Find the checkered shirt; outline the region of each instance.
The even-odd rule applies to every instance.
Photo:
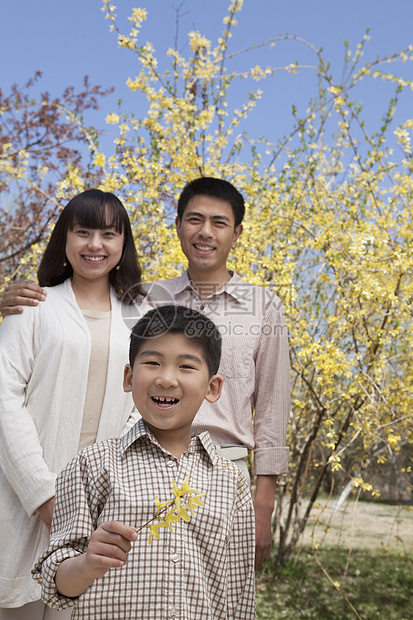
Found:
[[[149,619],[216,620],[251,620],[255,618],[254,541],[254,518],[251,495],[244,477],[232,462],[217,455],[207,431],[193,438],[187,451],[178,459],[162,448],[141,420],[123,437],[100,442],[85,449],[70,462],[57,480],[55,509],[49,546],[33,570],[33,577],[41,584],[43,601],[58,610],[74,605],[72,619],[104,620]],[[157,493],[161,502],[172,498],[173,478],[180,487],[188,474],[191,487],[206,493],[204,506],[196,510],[189,523],[173,524],[174,535],[165,528],[160,528],[160,538],[148,546],[148,528],[143,529],[134,543],[124,567],[110,570],[101,578],[94,581],[84,594],[75,599],[64,597],[57,592],[54,579],[59,564],[66,559],[84,553],[91,535],[101,522],[118,521],[137,527],[149,520],[155,513],[154,497]]]

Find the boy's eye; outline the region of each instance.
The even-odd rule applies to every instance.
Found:
[[[183,364],[182,366],[181,364],[181,368],[186,369],[196,370],[195,369],[195,367],[191,365],[187,364]]]
[[[159,366],[159,363],[155,361],[146,361],[142,363],[145,365]]]

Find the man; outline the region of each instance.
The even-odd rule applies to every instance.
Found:
[[[257,481],[254,502],[256,526],[256,567],[261,566],[269,557],[272,544],[271,518],[274,506],[277,477],[288,470],[288,450],[285,446],[286,428],[290,410],[290,376],[287,329],[281,301],[267,289],[246,283],[235,273],[227,270],[228,255],[242,233],[242,222],[245,211],[244,199],[235,187],[227,181],[210,177],[202,177],[187,184],[178,200],[177,232],[184,253],[188,261],[188,269],[178,278],[160,281],[148,287],[148,302],[153,306],[171,302],[193,308],[202,312],[217,325],[223,338],[222,360],[219,371],[225,379],[221,399],[215,404],[204,403],[193,422],[195,432],[209,431],[219,453],[245,466],[247,452],[254,449],[254,466]],[[44,300],[44,294],[32,283],[28,289],[20,285],[14,285],[5,296],[1,308],[3,314],[17,311],[13,306],[32,300]]]

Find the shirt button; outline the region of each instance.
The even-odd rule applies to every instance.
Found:
[[[179,562],[180,558],[178,554],[173,554],[171,557],[172,562],[176,563]]]
[[[174,467],[174,462],[171,460],[167,462],[166,465],[170,468]]]
[[[170,607],[170,612],[169,612],[171,617],[173,617],[177,616],[178,611],[176,607],[172,607],[171,609]]]
[[[206,305],[201,305],[200,308],[200,310],[204,310],[205,306]]]

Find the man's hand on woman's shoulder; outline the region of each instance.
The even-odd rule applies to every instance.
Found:
[[[35,282],[25,281],[10,284],[6,290],[0,304],[0,310],[3,317],[9,315],[22,313],[25,309],[21,306],[37,306],[40,301],[45,301],[47,293]]]

